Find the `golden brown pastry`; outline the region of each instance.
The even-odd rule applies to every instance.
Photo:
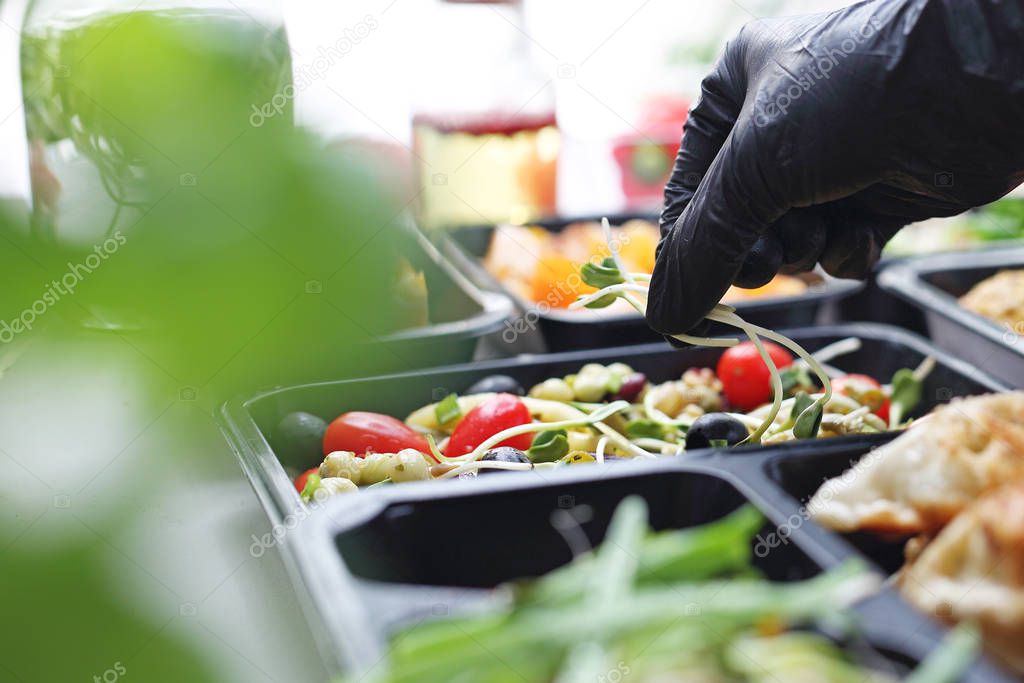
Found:
[[[1020,673],[1024,673],[1024,482],[1017,482],[994,490],[971,505],[959,515],[905,567],[900,577],[901,590],[906,599],[920,609],[951,623],[968,620],[977,622],[981,627],[986,645],[994,655]]]
[[[1024,321],[1024,270],[1009,270],[1000,272],[978,283],[965,295],[960,298],[960,304],[972,312],[995,321],[1013,326]]]
[[[823,484],[807,506],[812,517],[825,526],[842,532],[863,531],[911,535],[923,533],[934,534],[983,493],[1006,482],[1024,479],[1024,392],[1010,392],[955,400],[940,408],[898,438],[868,454],[846,473]]]

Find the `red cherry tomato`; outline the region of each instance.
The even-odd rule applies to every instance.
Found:
[[[879,382],[870,376],[862,374],[849,374],[832,380],[833,392],[848,396],[871,408],[872,412],[883,420],[887,422],[889,418],[890,400],[885,394]]]
[[[295,479],[294,484],[297,491],[301,494],[307,483],[309,476],[318,472],[320,468],[314,467],[302,473]]]
[[[531,423],[531,416],[526,406],[518,397],[503,393],[495,395],[469,411],[458,424],[447,445],[445,455],[451,457],[461,456],[472,451],[487,439],[496,434],[511,427]],[[529,433],[509,438],[494,447],[506,446],[525,451],[531,446],[533,435]]]
[[[729,348],[722,354],[717,366],[717,375],[723,386],[723,393],[731,405],[738,410],[748,411],[772,400],[771,376],[767,366],[753,343],[748,341]],[[764,347],[779,370],[792,364],[792,356],[784,349],[776,344],[765,341]]]
[[[350,451],[361,457],[369,453],[396,453],[409,447],[429,456],[430,452],[426,439],[403,422],[391,416],[369,412],[354,411],[344,413],[331,422],[327,428],[323,438],[323,451],[325,455],[335,451]]]

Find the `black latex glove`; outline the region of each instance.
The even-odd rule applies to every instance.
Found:
[[[662,334],[690,331],[734,283],[748,287],[763,285],[777,272],[804,272],[819,263],[834,276],[863,278],[877,261],[883,245],[905,224],[931,217],[953,215],[999,198],[1024,181],[1024,0],[872,0],[832,13],[753,22],[729,43],[713,72],[703,81],[701,97],[690,113],[671,180],[666,187],[658,257],[651,284],[646,319]]]

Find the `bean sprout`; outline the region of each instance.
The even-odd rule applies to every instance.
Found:
[[[819,377],[824,390],[822,396],[816,399],[821,411],[833,395],[829,376],[818,360],[795,342],[783,335],[743,320],[730,305],[717,304],[705,317],[710,320],[733,326],[741,329],[755,346],[771,375],[773,401],[767,414],[755,430],[742,443],[760,442],[761,438],[774,422],[782,405],[783,389],[781,375],[763,344],[761,336],[776,342],[794,352]],[[581,308],[610,296],[625,299],[641,316],[646,316],[646,307],[632,293],[647,293],[649,286],[641,286],[639,274],[632,273],[627,270],[619,254],[611,232],[610,225],[606,217],[602,222],[602,227],[613,261],[623,281],[597,289],[594,293],[582,296],[570,305],[571,310]],[[713,338],[678,334],[671,337],[695,346],[732,347],[741,341],[737,338]],[[650,418],[662,424],[683,426],[678,420],[673,420],[645,400],[644,409]],[[647,457],[654,455],[643,451]],[[599,430],[602,425],[594,424]]]

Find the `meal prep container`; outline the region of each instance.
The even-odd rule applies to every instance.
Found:
[[[804,441],[790,448],[758,449],[744,455],[709,450],[688,459],[671,458],[649,463],[627,462],[476,479],[448,487],[447,482],[387,487],[365,495],[332,497],[297,531],[294,544],[298,582],[309,600],[309,615],[325,643],[324,655],[331,669],[360,673],[380,664],[389,635],[403,626],[477,609],[500,597],[489,590],[507,580],[543,574],[571,560],[568,544],[552,524],[552,514],[560,509],[574,512],[591,546],[600,544],[616,506],[627,496],[638,495],[647,500],[651,524],[656,530],[688,527],[715,521],[749,501],[769,520],[753,542],[753,563],[775,582],[806,579],[859,555],[857,548],[805,518],[797,502],[780,488],[766,484],[774,467],[791,459],[823,457],[834,463],[864,454],[868,446],[846,440]],[[860,624],[859,637],[845,643],[861,663],[901,676],[939,645],[946,629],[906,604],[891,587],[857,605]],[[972,683],[997,683],[1015,679],[982,658],[961,680]],[[768,544],[785,528],[786,539]]]
[[[321,453],[297,454],[284,450],[277,428],[282,418],[295,411],[305,411],[329,420],[348,410],[375,411],[403,418],[414,410],[452,392],[461,392],[481,378],[494,374],[510,374],[526,389],[545,379],[575,372],[586,363],[626,362],[655,383],[678,377],[689,367],[714,367],[723,350],[709,347],[674,349],[663,343],[630,347],[526,356],[370,378],[335,381],[281,388],[263,392],[248,400],[227,403],[219,413],[223,430],[273,523],[278,523],[302,506],[291,477],[321,462]],[[784,332],[811,352],[843,338],[854,336],[862,340],[861,349],[831,362],[845,371],[865,373],[886,381],[901,367],[916,367],[929,353],[937,358],[937,365],[924,384],[922,403],[915,412],[918,416],[953,397],[987,392],[1004,388],[1000,383],[973,367],[938,350],[920,338],[895,328],[864,323],[793,330]],[[866,437],[850,436],[843,440],[854,440]]]
[[[366,353],[358,354],[359,367],[347,368],[342,376],[362,376],[410,370],[417,368],[467,362],[473,359],[479,340],[501,330],[516,310],[511,299],[502,293],[482,289],[460,271],[417,229],[408,227],[408,239],[401,241],[402,253],[414,268],[423,272],[426,283],[429,324],[396,332],[383,337]]]
[[[936,345],[951,352],[1015,387],[1024,387],[1024,330],[1011,328],[973,313],[959,305],[958,299],[979,282],[1003,269],[1024,268],[1024,247],[942,254],[904,260],[884,269],[878,279],[880,286],[923,310],[930,334]]]
[[[474,226],[448,230],[442,240],[442,248],[457,266],[463,269],[483,287],[503,292],[514,300],[522,315],[532,312],[537,321],[526,320],[528,327],[538,326],[547,350],[554,351],[600,348],[657,341],[662,337],[651,330],[640,316],[633,311],[615,312],[604,310],[579,312],[559,309],[540,311],[535,303],[517,296],[506,288],[484,268],[482,261],[487,252],[495,226]],[[772,327],[798,327],[823,322],[822,316],[831,313],[834,320],[836,311],[824,310],[863,287],[863,283],[849,280],[839,280],[816,274],[808,274],[809,290],[798,296],[769,298],[733,303],[739,314],[752,323]],[[540,221],[533,224],[558,233],[572,223],[600,221],[601,217]],[[628,220],[639,218],[657,223],[657,218],[649,215],[609,216],[612,225],[620,225]],[[729,332],[727,327],[711,327],[711,334]]]
[[[885,268],[903,262],[908,257],[883,257],[867,276],[864,281],[862,289],[854,296],[844,298],[837,303],[837,319],[871,322],[897,326],[904,329],[927,337],[928,328],[922,311],[894,294],[885,290],[879,285],[878,276]]]
[[[348,409],[374,410],[401,417],[447,391],[460,391],[490,373],[510,374],[527,387],[546,378],[576,371],[583,363],[625,361],[655,382],[678,376],[688,367],[714,365],[721,350],[708,348],[673,349],[663,344],[524,357],[373,378],[337,381],[278,389],[223,407],[221,424],[273,525],[272,544],[278,543],[329,666],[335,671],[361,671],[373,665],[384,651],[387,635],[404,624],[468,609],[495,598],[490,589],[502,581],[546,572],[570,560],[569,548],[549,523],[552,510],[588,506],[592,520],[582,525],[591,543],[599,543],[616,504],[631,493],[643,496],[650,506],[651,524],[658,529],[687,527],[715,520],[749,500],[770,519],[763,540],[784,525],[793,533],[755,561],[772,580],[804,579],[854,556],[865,556],[874,567],[890,572],[899,566],[899,547],[869,538],[845,537],[826,531],[807,519],[800,506],[827,477],[838,475],[869,450],[895,437],[889,433],[694,453],[690,457],[576,466],[552,470],[492,475],[475,479],[401,484],[328,499],[322,507],[310,510],[300,502],[289,475],[317,464],[318,452],[281,462],[275,453],[277,423],[292,411],[307,411],[329,419]],[[862,349],[831,361],[845,371],[870,373],[884,380],[901,367],[914,367],[929,353],[938,361],[925,383],[919,415],[952,397],[1003,389],[999,382],[904,331],[883,326],[859,324],[790,331],[785,333],[811,351],[848,336],[861,338]],[[940,641],[942,628],[904,603],[890,588],[861,605],[864,639],[898,672],[915,664]],[[964,681],[1013,681],[983,661]]]

